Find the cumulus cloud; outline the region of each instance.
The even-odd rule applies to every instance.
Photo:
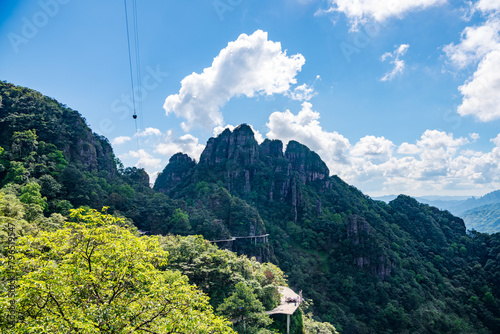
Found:
[[[205,146],[199,143],[199,139],[190,134],[187,134],[180,137],[175,137],[172,131],[170,130],[165,133],[163,140],[155,146],[154,152],[159,154],[164,155],[169,157],[179,152],[185,153],[196,160],[198,160]]]
[[[487,54],[480,63],[476,71],[470,79],[463,85],[458,88],[463,96],[462,104],[458,108],[458,113],[463,116],[470,115],[474,116],[482,122],[486,122],[500,119],[500,94],[497,93],[500,91],[500,44],[499,48]]]
[[[481,25],[470,27],[466,27],[462,33],[461,40],[459,44],[452,43],[444,47],[445,52],[453,64],[459,68],[463,68],[484,58],[488,53],[497,48],[500,41],[498,34],[499,30],[499,22],[495,20],[490,20]]]
[[[159,130],[160,129],[149,127],[142,131],[140,131],[135,135],[141,137],[155,136],[159,136],[163,133]]]
[[[336,132],[328,132],[323,130],[319,122],[320,114],[312,110],[312,104],[308,102],[303,102],[301,111],[295,116],[289,109],[284,112],[275,112],[270,115],[267,125],[269,132],[265,135],[271,139],[280,139],[286,144],[291,140],[295,140],[306,145],[311,149],[319,154],[334,167],[338,167],[348,162],[344,152],[350,148],[349,140]]]
[[[393,17],[401,18],[409,12],[428,8],[446,3],[446,0],[380,0],[376,1],[372,0],[327,0],[329,7],[323,13],[339,12],[345,14],[351,21],[354,28],[360,23],[363,23],[369,20],[381,22]]]
[[[350,151],[351,155],[357,157],[363,157],[367,160],[374,161],[386,161],[390,159],[392,155],[393,150],[395,146],[391,141],[386,139],[383,137],[377,137],[370,135],[362,138],[359,141]]]
[[[456,44],[452,43],[444,47],[443,49],[451,63],[459,69],[462,69],[474,66],[476,69],[474,73],[463,85],[458,88],[463,97],[462,103],[458,108],[458,113],[462,116],[471,115],[483,122],[493,121],[500,118],[500,96],[498,93],[500,86],[500,6],[498,1],[488,1],[482,0],[476,4],[475,9],[481,12],[486,18],[484,22],[477,26],[466,27],[462,33],[460,43]]]
[[[307,101],[311,99],[312,97],[316,95],[316,94],[313,87],[310,87],[306,85],[308,84],[304,84],[293,88],[295,89],[287,94],[287,95],[294,100],[303,101]]]
[[[398,146],[387,138],[368,135],[351,144],[348,139],[337,132],[329,132],[322,128],[319,121],[321,115],[314,111],[310,103],[304,102],[300,111],[295,115],[289,110],[282,112],[275,112],[269,117],[267,138],[280,139],[286,144],[289,140],[297,140],[318,153],[328,166],[332,174],[338,175],[346,181],[372,194],[405,193],[416,195],[428,194],[438,192],[443,193],[464,190],[470,194],[470,190],[481,189],[485,192],[500,188],[500,134],[490,141],[496,146],[489,152],[474,151],[466,146],[480,138],[473,132],[467,137],[456,137],[451,133],[435,130],[427,130],[413,143],[405,142]]]
[[[384,82],[385,81],[390,81],[396,76],[402,73],[405,68],[405,62],[401,59],[406,53],[409,48],[409,44],[402,44],[392,52],[387,52],[381,56],[381,61],[383,62],[390,59],[390,63],[394,65],[393,69],[385,74],[380,80]]]
[[[413,155],[417,154],[421,152],[421,150],[418,146],[414,144],[410,144],[406,142],[403,142],[398,148],[397,152],[400,154],[409,155]]]
[[[500,147],[500,132],[496,137],[491,139],[491,143],[492,141],[496,146]]]
[[[497,0],[480,0],[477,4],[477,8],[482,11],[484,12],[493,11],[500,11],[500,2]]]
[[[477,133],[471,133],[470,132],[469,137],[473,142],[476,142],[478,139],[479,141],[480,135]]]
[[[127,136],[121,136],[117,137],[112,140],[112,144],[115,145],[120,145],[125,143],[131,140],[131,138]]]
[[[157,169],[161,167],[161,159],[155,158],[149,153],[143,149],[141,149],[137,151],[131,151],[119,157],[122,158],[134,158],[138,159],[137,164],[136,162],[135,167],[148,169],[150,168]]]
[[[258,29],[251,35],[241,34],[236,41],[230,42],[214,59],[211,66],[204,69],[202,73],[193,73],[184,78],[181,82],[181,88],[178,94],[171,95],[166,98],[164,106],[167,115],[173,113],[178,117],[186,119],[181,125],[186,132],[194,125],[210,128],[223,125],[223,117],[220,110],[231,98],[241,96],[252,97],[259,95],[286,94],[289,90],[291,85],[296,84],[296,75],[301,69],[305,62],[305,58],[300,54],[289,56],[283,51],[280,43],[268,40],[268,33]]]

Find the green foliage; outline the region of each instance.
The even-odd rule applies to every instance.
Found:
[[[16,190],[11,187],[6,187],[0,191],[0,253],[2,253],[6,247],[8,230],[7,226],[10,222],[14,227],[14,235],[17,237],[30,234],[35,234],[42,230],[54,230],[63,226],[64,218],[59,214],[53,214],[49,217],[43,216],[40,205],[33,203],[23,203],[16,195]]]
[[[4,172],[6,168],[7,164],[7,160],[5,158],[5,151],[0,145],[0,173]]]
[[[267,140],[258,145],[249,126],[240,126],[232,132],[228,130],[210,141],[198,164],[182,154],[175,155],[155,184],[156,191],[149,187],[149,178],[143,169],[120,167],[107,139],[92,133],[77,112],[35,91],[0,82],[0,94],[3,105],[0,111],[0,166],[2,229],[7,219],[15,220],[17,236],[36,235],[61,226],[63,219],[58,213],[67,214],[72,207],[87,206],[94,209],[109,206],[109,213],[124,217],[142,231],[154,234],[201,234],[210,240],[269,233],[269,243],[235,242],[224,245],[234,251],[278,264],[289,277],[290,285],[315,301],[313,309],[319,322],[331,322],[340,333],[500,333],[500,234],[466,233],[463,220],[402,195],[389,204],[374,201],[336,176],[331,176],[319,156],[301,144],[292,141],[284,153],[282,142]],[[210,303],[215,309],[236,293],[236,284],[243,283],[266,310],[276,306],[276,286],[286,284],[280,269],[217,248],[199,237],[166,236],[161,238],[161,245],[171,254],[166,268],[180,272],[210,296]],[[332,331],[328,324],[316,324],[296,314],[293,318],[296,330]],[[276,317],[275,325],[279,327],[284,323]],[[0,236],[5,240],[5,230],[0,230]],[[270,330],[259,327],[251,330],[262,331]]]
[[[286,285],[283,273],[277,266],[269,263],[260,263],[245,256],[238,256],[234,253],[227,250],[222,250],[207,241],[200,236],[168,236],[161,238],[162,245],[170,253],[168,268],[179,271],[189,277],[190,282],[196,285],[210,296],[210,303],[216,308],[233,293],[237,283],[244,282],[254,287],[253,292],[267,310],[274,308],[279,302],[279,293],[276,286]]]
[[[264,308],[261,302],[258,300],[253,292],[253,288],[242,282],[238,282],[235,287],[235,290],[230,297],[226,298],[222,304],[217,309],[218,312],[227,316],[237,322],[236,328],[240,330],[243,329],[249,333],[257,332],[258,328],[268,326],[272,321],[268,315],[264,313]]]
[[[33,154],[31,153],[36,150],[38,146],[36,131],[32,130],[28,130],[26,131],[17,131],[13,133],[12,140],[12,146],[11,151],[15,159],[20,159],[18,160],[25,159]]]
[[[18,239],[14,271],[17,278],[16,333],[36,332],[40,333],[71,332],[97,333],[104,332],[179,332],[202,333],[233,333],[227,322],[213,314],[207,297],[188,284],[186,277],[174,272],[159,270],[166,264],[168,254],[160,245],[157,238],[139,238],[123,227],[126,223],[121,219],[92,210],[77,209],[71,213],[72,222],[67,223],[64,228],[54,232],[41,232],[36,236],[29,235]],[[4,288],[0,295],[0,325],[5,330],[8,308],[8,299]],[[1,259],[0,275],[5,275],[6,259]]]
[[[22,203],[29,205],[33,204],[38,206],[45,210],[47,209],[47,202],[46,198],[42,198],[40,191],[42,187],[38,183],[34,182],[30,182],[21,188],[21,193],[19,198]]]
[[[171,233],[178,234],[189,234],[191,230],[191,227],[189,221],[189,216],[180,209],[179,208],[175,210],[171,220],[171,222],[173,226],[171,229]]]
[[[338,334],[334,326],[329,323],[321,322],[314,320],[311,314],[306,315],[304,318],[305,334]]]

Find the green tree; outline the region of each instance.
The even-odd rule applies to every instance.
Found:
[[[26,236],[18,239],[15,267],[18,283],[16,310],[17,320],[13,333],[136,333],[234,333],[223,318],[215,316],[206,296],[187,282],[187,278],[178,273],[160,270],[166,263],[168,253],[163,250],[156,237],[138,237],[125,228],[125,220],[92,210],[77,209],[71,212],[72,221],[63,228],[54,232],[41,232],[34,236]],[[6,322],[9,303],[3,283],[0,292],[0,326],[3,331],[7,326]],[[0,277],[6,275],[6,258],[0,260]]]
[[[0,173],[4,171],[6,169],[7,161],[6,161],[4,156],[5,154],[5,150],[0,145]]]
[[[188,214],[179,209],[180,208],[176,209],[172,217],[171,223],[172,225],[171,233],[176,234],[187,234],[191,231],[191,227]]]
[[[338,334],[334,326],[329,323],[325,322],[319,322],[313,319],[311,314],[306,315],[304,318],[305,334]]]
[[[31,222],[43,217],[43,213],[48,207],[46,198],[42,197],[41,192],[40,194],[41,187],[38,183],[34,182],[30,182],[21,188],[21,193],[19,197],[20,201],[24,204],[26,211],[26,219]]]
[[[257,296],[253,293],[253,289],[244,282],[239,282],[235,287],[234,293],[223,302],[218,308],[218,312],[227,316],[237,322],[236,328],[251,333],[258,330],[258,328],[266,326],[272,323],[272,321],[266,313],[264,313],[264,308],[261,302],[257,298]]]
[[[7,172],[7,174],[2,182],[3,185],[10,183],[22,184],[28,180],[29,176],[29,171],[27,171],[22,162],[16,161],[10,161],[9,166]]]
[[[25,131],[17,131],[13,133],[12,140],[12,152],[16,158],[21,159],[29,155],[32,151],[36,151],[38,144],[36,132],[35,130],[27,130]]]
[[[0,190],[0,254],[2,254],[7,245],[8,235],[8,224],[11,223],[14,225],[14,232],[16,236],[27,233],[31,232],[34,228],[29,224],[24,219],[25,214],[23,204],[19,200],[14,194],[7,194]]]

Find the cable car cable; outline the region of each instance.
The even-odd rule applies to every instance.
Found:
[[[128,19],[127,0],[124,0],[125,18],[126,27],[127,39],[128,51],[129,59],[130,77],[131,81],[132,93],[133,106],[134,112],[133,117],[135,124],[137,139],[137,144],[139,150],[138,128],[137,123],[136,104],[135,99],[134,82],[133,77],[132,60],[131,53],[130,41],[129,26]]]

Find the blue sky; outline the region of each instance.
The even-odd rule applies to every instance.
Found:
[[[172,154],[182,150],[197,160],[206,141],[224,128],[246,123],[252,125],[259,139],[274,138],[300,141],[319,153],[332,172],[371,196],[404,193],[411,195],[482,195],[500,187],[500,2],[496,0],[459,1],[443,0],[356,0],[263,0],[137,1],[137,15],[140,62],[133,61],[139,132],[134,126],[130,76],[123,0],[97,1],[58,0],[22,1],[5,0],[0,3],[0,79],[37,90],[79,111],[94,131],[108,137],[124,165],[143,167],[153,176],[163,169]],[[130,24],[132,20],[132,0],[127,0]],[[131,23],[132,56],[136,54]]]

